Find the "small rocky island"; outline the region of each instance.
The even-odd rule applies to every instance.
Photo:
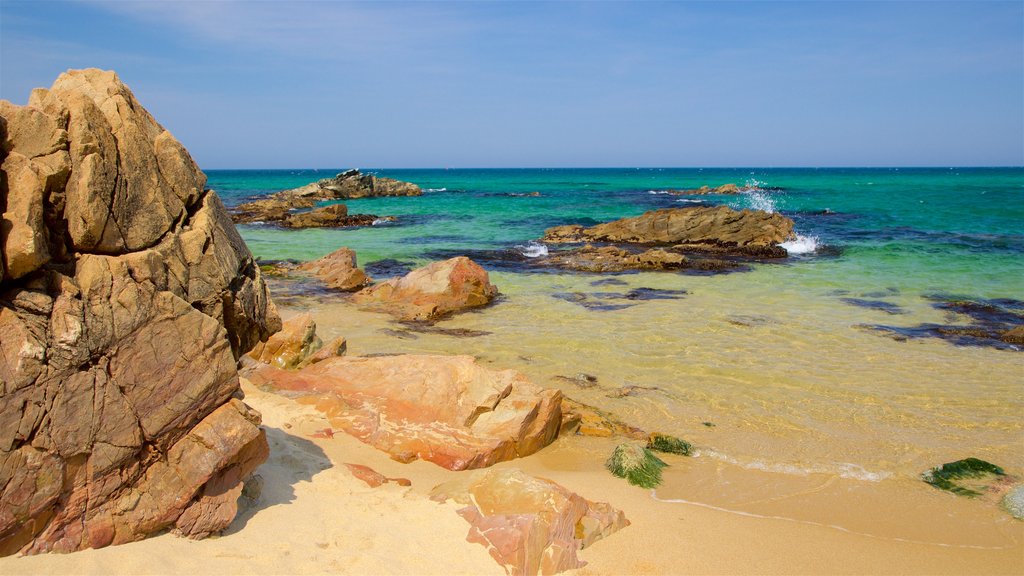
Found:
[[[419,196],[423,192],[417,184],[362,173],[357,169],[352,169],[298,188],[282,191],[265,198],[242,204],[232,210],[232,218],[237,223],[272,223],[291,228],[367,226],[379,221],[394,221],[393,217],[380,217],[370,214],[349,214],[346,205],[336,204],[316,208],[317,202],[387,196]]]

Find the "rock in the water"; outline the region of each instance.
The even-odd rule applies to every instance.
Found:
[[[929,470],[922,474],[922,480],[935,487],[961,496],[972,497],[980,496],[991,488],[994,479],[1007,476],[1004,470],[1000,467],[980,459],[974,458],[968,458],[947,463]]]
[[[1000,339],[1005,342],[1012,344],[1019,344],[1024,345],[1024,325],[1019,325],[1015,327],[1005,331],[1001,334]]]
[[[606,503],[591,502],[549,480],[533,477],[517,469],[491,470],[475,474],[471,479],[453,482],[436,487],[431,498],[442,502],[451,499],[466,506],[457,512],[471,525],[467,541],[485,546],[493,558],[513,576],[542,574],[547,575],[581,567],[587,564],[578,558],[576,552],[630,524],[623,513]]]
[[[619,435],[639,440],[648,438],[648,434],[641,429],[623,422],[613,415],[592,406],[587,405],[567,397],[562,397],[562,422],[559,434],[576,434],[585,436],[608,437]]]
[[[512,370],[496,371],[482,367],[470,356],[398,355],[373,357],[338,357],[325,360],[295,372],[286,372],[263,366],[246,375],[256,384],[269,388],[304,393],[330,420],[332,425],[388,453],[397,460],[408,461],[420,458],[452,470],[486,467],[498,462],[532,454],[550,443],[557,435],[561,419],[561,394],[556,390],[538,388],[520,373]]]
[[[369,197],[392,196],[418,196],[422,194],[422,190],[418,185],[389,178],[378,177],[370,174],[363,174],[357,169],[350,169],[331,178],[326,178],[302,187],[282,192],[281,195],[289,195],[326,200],[335,199],[352,199]]]
[[[586,272],[617,272],[629,270],[665,270],[687,268],[687,258],[681,254],[667,251],[663,249],[652,249],[641,252],[634,252],[623,248],[612,246],[596,247],[588,245],[577,249],[552,253],[543,261],[555,267]]]
[[[488,273],[469,258],[460,256],[419,268],[400,278],[394,278],[362,290],[354,296],[354,301],[366,308],[386,312],[403,321],[433,321],[449,314],[488,305],[498,293],[497,287],[489,283]]]
[[[648,439],[647,448],[655,451],[686,456],[690,456],[692,452],[692,445],[686,441],[676,437],[659,433],[651,433]]]
[[[340,213],[342,209],[330,206],[303,213],[295,213],[296,209],[314,208],[317,201],[324,201],[382,196],[418,196],[422,194],[420,187],[411,183],[361,173],[357,170],[349,170],[331,178],[325,179],[294,189],[282,191],[265,198],[240,205],[231,212],[237,223],[274,222],[293,228],[317,227],[370,226],[380,218],[373,215],[351,215]],[[383,217],[392,221],[394,217]]]
[[[182,146],[150,116],[114,73],[91,69],[62,73],[50,90],[36,89],[25,108],[0,101],[3,158],[0,196],[6,203],[1,238],[4,276],[0,286],[0,554],[77,550],[132,541],[169,528],[186,535],[200,536],[224,529],[234,516],[242,480],[267,457],[267,445],[258,414],[233,397],[239,391],[236,359],[281,327],[257,266],[216,195],[204,189],[205,177]]]
[[[703,245],[721,248],[735,248],[775,246],[794,237],[792,220],[777,213],[749,210],[737,211],[724,206],[712,207],[693,207],[661,209],[647,212],[640,216],[618,220],[586,228],[576,225],[563,226],[547,229],[543,242],[595,242],[634,243],[654,245],[679,245],[698,248]]]
[[[624,443],[617,446],[607,461],[605,466],[615,476],[626,479],[631,484],[644,488],[655,488],[661,483],[661,470],[668,465],[658,458],[647,448],[642,445],[634,443]]]
[[[709,186],[705,185],[695,189],[689,189],[670,191],[670,194],[675,195],[713,195],[736,194],[740,193],[741,189],[735,184],[730,183],[713,188]]]
[[[316,332],[316,324],[309,312],[294,317],[284,322],[282,330],[273,335],[265,342],[258,343],[247,355],[251,359],[283,369],[300,368],[336,356],[342,356],[348,347],[344,337],[338,337],[325,346]]]
[[[354,291],[363,288],[372,281],[357,265],[356,255],[353,250],[343,247],[319,259],[304,263],[298,267],[298,270],[312,273],[329,287],[335,289],[343,291]]]

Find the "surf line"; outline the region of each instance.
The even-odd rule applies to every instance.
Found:
[[[680,499],[664,499],[657,496],[656,489],[652,489],[650,493],[651,498],[657,502],[685,504],[723,512],[753,518],[772,520],[780,520],[809,525],[828,528],[847,533],[876,539],[935,546],[947,548],[958,548],[984,550],[1005,550],[1014,546],[985,546],[961,544],[953,544],[916,540],[897,537],[890,537],[852,530],[842,526],[792,518],[782,516],[766,515],[724,508],[704,503]]]

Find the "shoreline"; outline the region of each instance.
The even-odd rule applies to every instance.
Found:
[[[262,412],[272,445],[271,458],[257,471],[264,479],[262,500],[254,510],[243,510],[222,536],[197,542],[165,534],[135,543],[63,555],[0,558],[4,574],[96,574],[119,573],[154,574],[261,574],[284,573],[503,574],[482,546],[464,541],[469,527],[455,512],[457,506],[427,500],[431,487],[467,473],[451,472],[423,461],[402,464],[344,434],[316,439],[315,432],[326,426],[326,419],[310,407],[281,396],[243,384],[247,402]],[[591,576],[631,573],[748,574],[830,573],[835,574],[1018,574],[1024,550],[1024,523],[1015,523],[1016,544],[996,550],[944,546],[848,532],[830,526],[722,510],[703,504],[668,504],[654,500],[648,490],[633,487],[607,473],[593,456],[614,443],[613,439],[564,437],[536,455],[499,464],[553,480],[593,501],[606,501],[623,510],[632,524],[579,553],[588,565],[570,573]],[[367,465],[386,475],[410,478],[413,487],[403,488],[392,484],[370,489],[342,466],[347,462]]]

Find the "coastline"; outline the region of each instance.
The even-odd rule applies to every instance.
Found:
[[[433,486],[459,475],[425,462],[397,463],[378,451],[342,433],[326,439],[311,436],[327,422],[313,408],[243,383],[247,402],[262,412],[272,446],[272,457],[258,471],[264,478],[264,497],[256,510],[243,511],[222,536],[194,542],[167,534],[124,545],[69,554],[3,558],[0,563],[5,574],[275,574],[279,573],[404,574],[502,574],[502,569],[489,558],[484,547],[464,541],[469,526],[455,513],[456,505],[432,502],[426,497]],[[595,455],[605,453],[613,440],[568,436],[536,455],[500,464],[555,481],[594,501],[610,501],[625,512],[632,524],[579,553],[588,565],[572,573],[592,576],[632,573],[685,574],[1014,574],[1019,573],[1024,524],[1014,523],[1017,544],[996,550],[946,546],[858,534],[826,525],[755,516],[691,504],[666,505],[653,499],[649,491],[631,486],[607,473]],[[345,461],[368,465],[388,476],[405,476],[413,482],[410,489],[391,484],[370,489],[344,469]],[[885,515],[884,505],[861,513]]]

